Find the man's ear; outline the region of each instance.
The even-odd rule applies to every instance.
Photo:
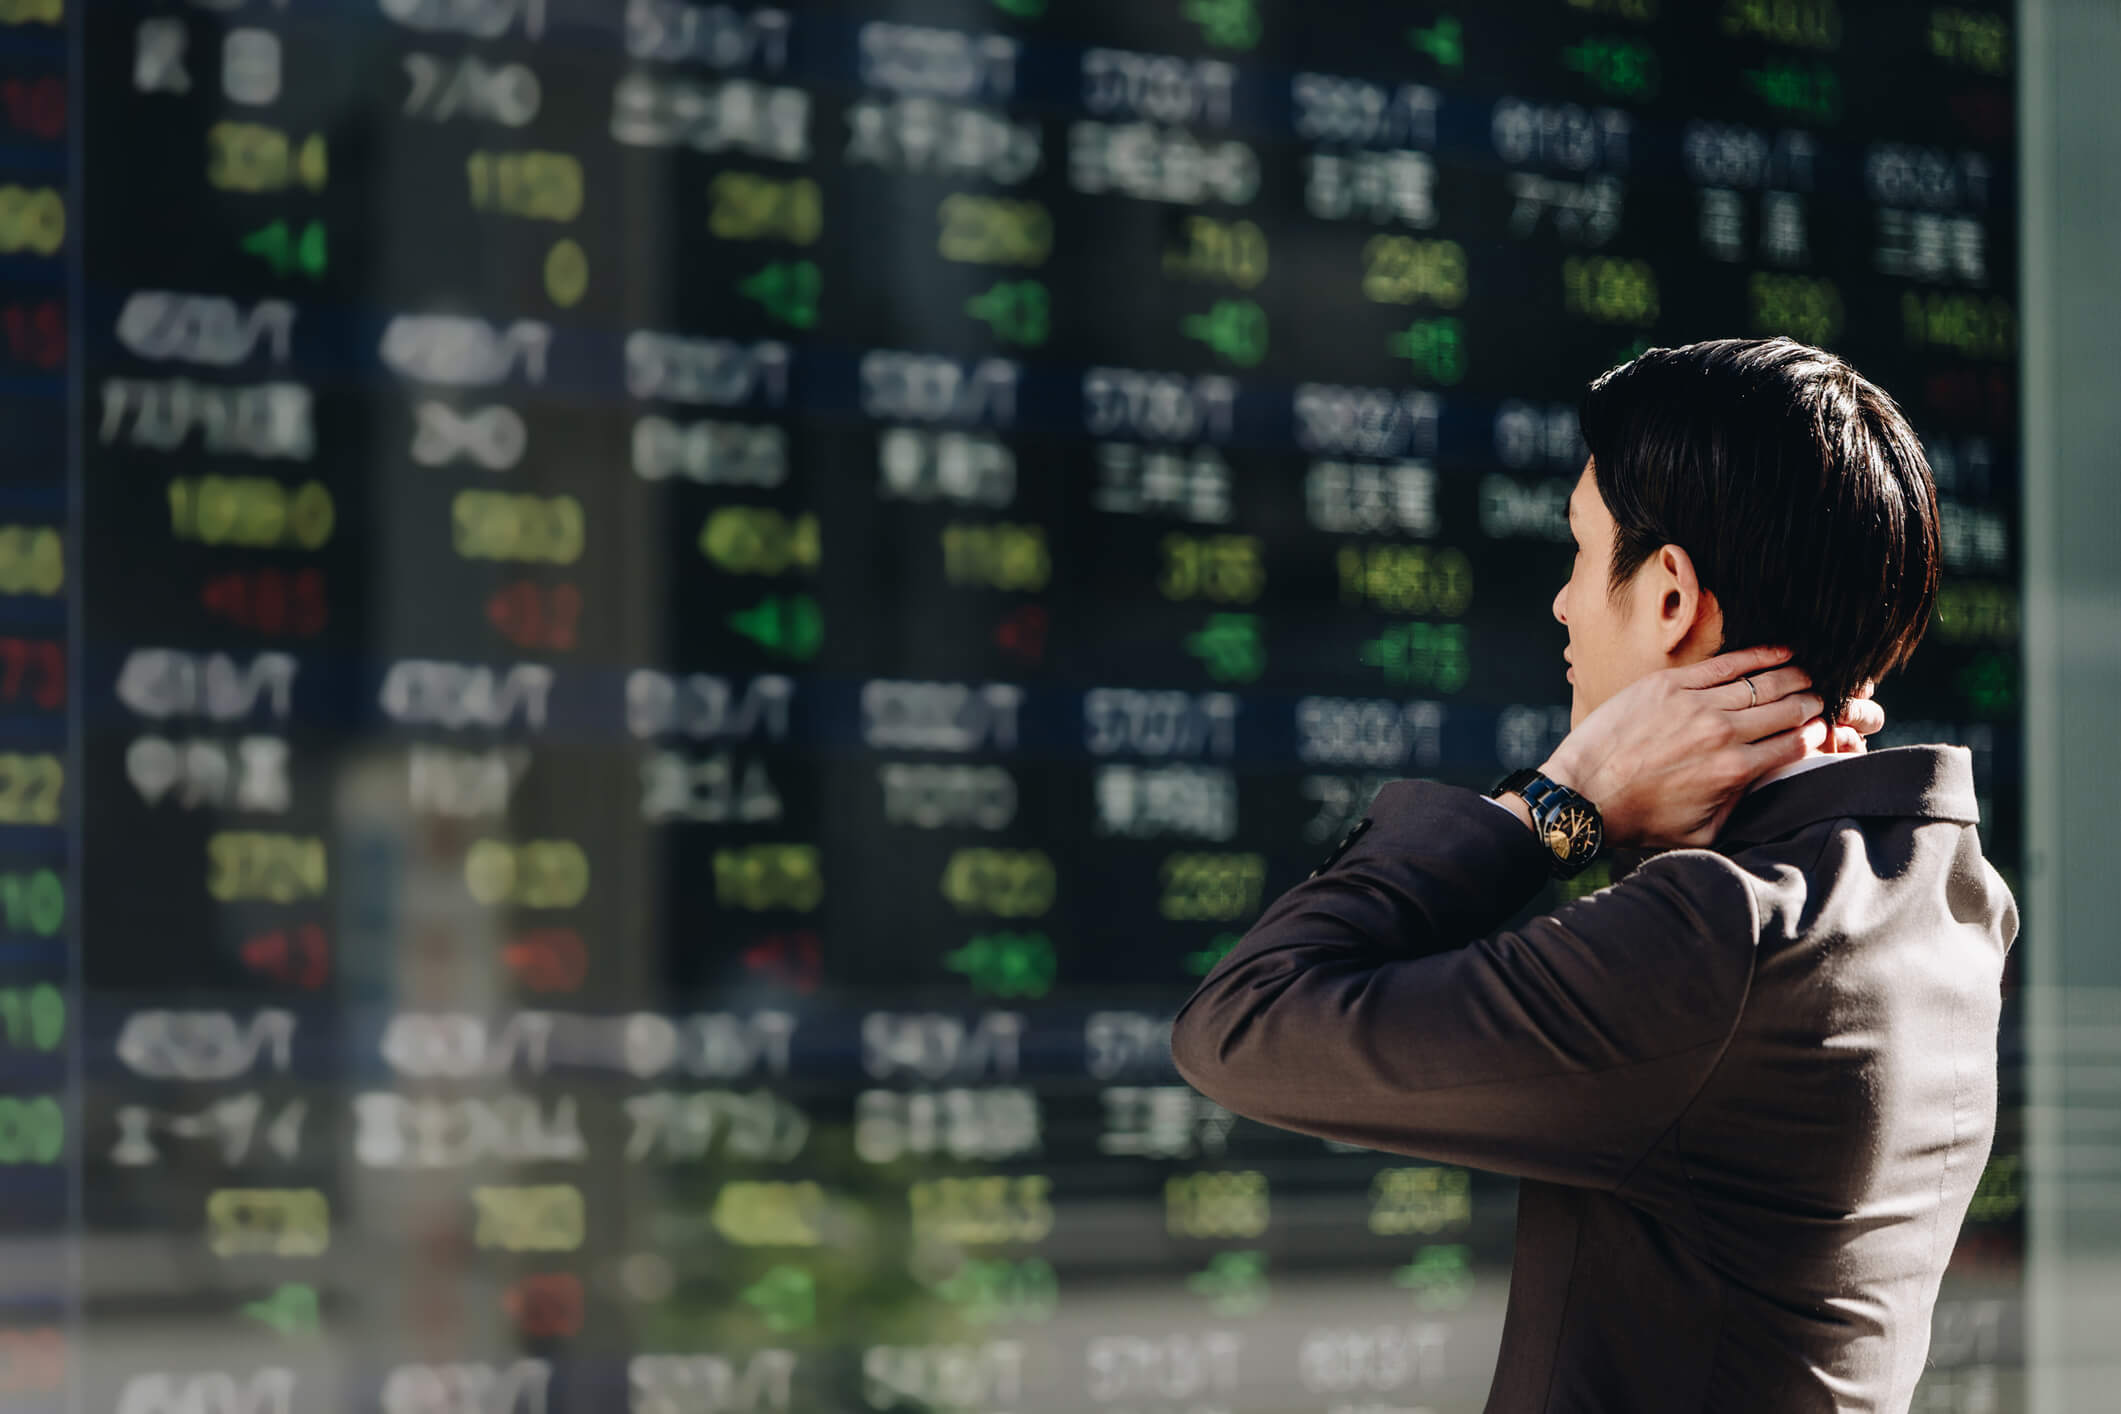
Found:
[[[1706,650],[1697,656],[1713,656],[1722,641],[1722,615],[1714,594],[1701,588],[1691,557],[1681,545],[1668,543],[1661,547],[1645,570],[1652,574],[1656,592],[1656,638],[1667,656],[1681,655],[1696,644]]]

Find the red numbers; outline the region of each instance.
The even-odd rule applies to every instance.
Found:
[[[577,988],[586,975],[587,962],[586,949],[579,934],[573,929],[553,928],[532,931],[517,935],[502,947],[501,958],[526,989],[541,992],[565,992]]]
[[[0,637],[0,702],[13,703],[26,698],[38,708],[52,711],[63,705],[66,697],[66,665],[63,647],[57,641]]]
[[[15,128],[43,139],[57,139],[65,133],[67,122],[67,95],[64,81],[56,76],[30,80],[11,78],[0,82],[0,105],[4,105],[9,123]]]
[[[572,583],[562,583],[547,588],[526,579],[504,585],[489,597],[485,611],[491,625],[516,646],[537,650],[570,651],[575,648],[583,597]]]
[[[330,978],[331,952],[327,935],[321,925],[310,923],[253,935],[243,943],[240,953],[241,959],[252,971],[279,982],[309,990],[319,988]]]
[[[322,631],[329,618],[324,572],[312,569],[292,572],[276,570],[222,573],[207,581],[200,597],[209,614],[268,635],[294,634],[308,637]]]
[[[12,360],[45,369],[55,369],[64,365],[67,355],[67,325],[63,307],[58,300],[46,300],[32,304],[9,304],[0,308],[0,331],[4,331],[9,356]]]
[[[578,1334],[583,1322],[585,1305],[583,1288],[579,1278],[571,1273],[537,1273],[521,1277],[503,1292],[502,1306],[524,1335],[533,1339],[558,1339]]]

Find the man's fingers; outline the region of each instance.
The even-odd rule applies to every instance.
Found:
[[[1882,729],[1885,723],[1885,710],[1873,701],[1861,698],[1850,699],[1841,717],[1839,724],[1851,728],[1863,735],[1869,735]]]
[[[1679,670],[1682,685],[1691,688],[1707,688],[1771,667],[1786,660],[1791,650],[1778,646],[1761,646],[1722,654]]]
[[[1755,706],[1763,706],[1811,686],[1809,674],[1794,665],[1785,666],[1749,675],[1719,689],[1720,693],[1727,692],[1732,699],[1731,710],[1745,710]],[[1752,694],[1747,689],[1748,679],[1752,687]]]
[[[1814,715],[1795,727],[1738,746],[1751,778],[1803,758],[1808,749],[1823,747],[1828,740],[1828,727]]]

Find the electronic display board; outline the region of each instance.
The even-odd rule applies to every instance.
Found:
[[[1519,0],[1480,7],[1230,0],[705,4],[659,0],[0,0],[0,329],[10,456],[0,520],[0,1389],[10,1407],[137,1414],[764,1414],[801,1410],[1470,1411],[1485,1397],[1507,1288],[1513,1190],[1506,1180],[1275,1131],[1220,1110],[1170,1069],[1168,1018],[1213,960],[1398,776],[1480,785],[1546,756],[1568,728],[1558,590],[1583,383],[1647,346],[1778,331],[1833,348],[1901,400],[1939,481],[1946,581],[1923,649],[1881,692],[1894,741],[1971,746],[1989,854],[2015,885],[2019,835],[2016,276],[2011,15],[1996,8],[1822,0]],[[2021,1404],[2018,1021],[2007,1011],[1999,1137],[1939,1303],[1923,1411],[2005,1411]]]

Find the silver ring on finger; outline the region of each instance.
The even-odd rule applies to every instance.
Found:
[[[1757,689],[1751,677],[1748,676],[1742,679],[1746,684],[1751,695],[1748,705],[1749,709],[1758,705],[1757,698]]]

